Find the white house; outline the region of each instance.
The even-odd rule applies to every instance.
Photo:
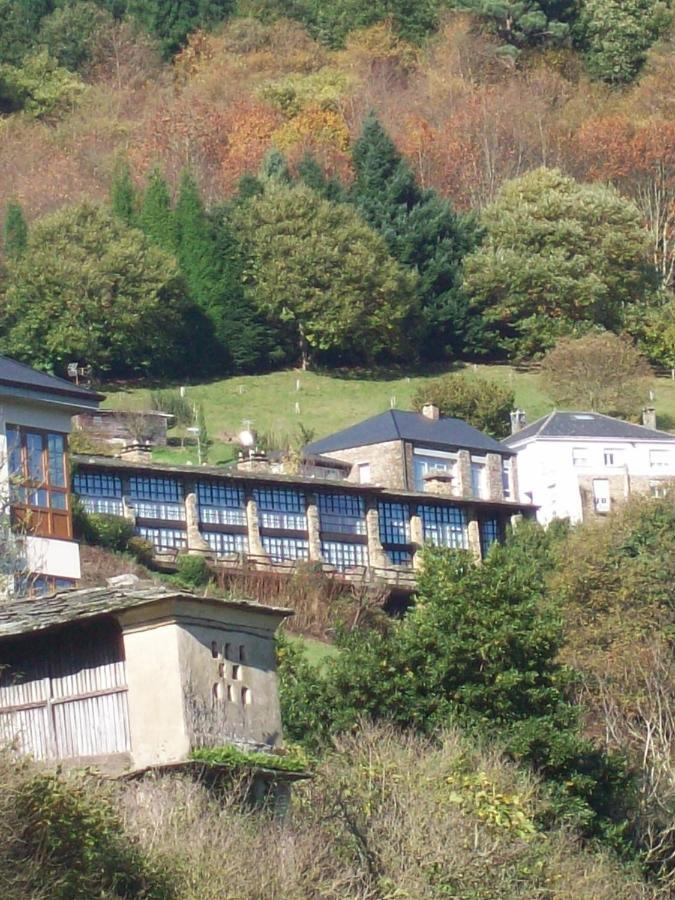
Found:
[[[71,417],[76,414],[97,409],[102,396],[65,380],[48,375],[6,357],[0,357],[0,513],[3,539],[0,554],[5,589],[27,587],[36,594],[45,589],[72,587],[80,575],[79,548],[73,537],[67,450],[67,436],[71,429]]]
[[[675,478],[675,435],[653,428],[633,424],[594,412],[553,412],[514,433],[502,442],[517,453],[520,501],[539,505],[538,518],[544,524],[554,519],[568,518],[572,523],[608,513],[614,505],[627,499],[634,493],[662,496]]]

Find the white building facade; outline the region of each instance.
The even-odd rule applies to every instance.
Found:
[[[592,412],[554,412],[513,434],[502,442],[510,449],[517,452],[520,501],[533,503],[539,507],[537,517],[545,525],[555,519],[568,519],[574,523],[605,515],[635,493],[662,497],[675,481],[675,435]]]
[[[102,396],[61,379],[48,375],[5,357],[0,357],[0,518],[2,522],[2,561],[3,589],[37,593],[51,589],[72,587],[80,576],[79,548],[73,537],[67,438],[71,428],[71,417],[86,410],[96,410]]]

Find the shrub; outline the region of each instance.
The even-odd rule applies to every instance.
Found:
[[[134,536],[128,541],[127,548],[128,552],[133,556],[138,563],[145,566],[150,566],[154,558],[154,545],[149,541],[139,536]]]
[[[23,110],[32,117],[38,119],[54,115],[75,103],[86,89],[82,82],[65,68],[59,67],[45,50],[26,58],[19,67],[0,65],[0,111],[4,107],[9,110]]]
[[[438,407],[442,416],[456,417],[498,438],[504,437],[510,432],[510,413],[515,404],[515,396],[512,390],[496,382],[480,376],[471,376],[459,373],[442,376],[428,382],[418,389],[412,399],[413,408],[420,411],[425,404],[432,403]]]
[[[123,517],[109,514],[95,513],[87,513],[81,507],[77,516],[78,523],[77,527],[82,538],[88,543],[100,546],[116,552],[123,552],[127,550],[130,542],[134,536],[134,526],[131,521]]]
[[[183,554],[178,557],[177,564],[177,580],[184,585],[191,587],[202,587],[208,584],[211,580],[212,574],[206,559],[202,556]]]
[[[19,762],[6,753],[0,756],[0,877],[3,900],[22,900],[27,897],[43,900],[89,900],[94,897],[158,900],[168,900],[176,896],[170,878],[142,852],[123,830],[121,821],[113,806],[114,794],[92,778],[83,776],[64,777],[38,770],[31,762]]]

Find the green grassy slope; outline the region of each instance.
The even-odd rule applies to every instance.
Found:
[[[272,433],[280,441],[296,437],[300,424],[320,437],[390,408],[392,404],[401,409],[410,408],[410,401],[418,386],[436,375],[401,375],[329,374],[289,370],[262,375],[237,377],[187,387],[187,397],[196,403],[203,403],[209,435],[214,442],[208,460],[214,463],[233,459],[234,447],[227,437],[236,435],[245,420],[250,420],[258,433]],[[475,366],[476,371],[514,388],[517,405],[524,409],[530,422],[547,412],[553,407],[541,385],[539,374],[518,372],[510,366]],[[662,427],[675,428],[675,382],[661,378],[654,380],[655,403]],[[123,390],[110,386],[104,405],[112,408],[141,409],[149,407],[149,389],[140,388]],[[196,452],[167,449],[154,454],[159,461],[196,461]],[[475,367],[467,366],[469,372]]]

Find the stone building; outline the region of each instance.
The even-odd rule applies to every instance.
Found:
[[[419,413],[409,411],[391,410],[309,444],[305,450],[323,457],[351,463],[352,468],[348,480],[363,484],[372,484],[395,490],[442,493],[458,498],[495,501],[510,500],[517,495],[517,473],[513,461],[515,454],[507,447],[462,420],[440,416],[438,407],[429,404]]]
[[[577,522],[607,514],[616,505],[636,493],[657,496],[662,496],[675,481],[675,435],[656,429],[652,410],[647,410],[647,420],[651,426],[634,424],[594,412],[554,412],[519,430],[502,442],[510,449],[517,452],[521,501],[535,504],[538,508],[538,518],[543,523],[565,518]]]
[[[73,420],[74,429],[83,433],[95,442],[121,447],[138,444],[145,446],[167,446],[167,430],[174,423],[174,415],[154,410],[138,411],[126,410],[99,409],[93,412],[80,413]]]
[[[444,464],[424,473],[424,491],[356,482],[349,477],[350,468],[336,465],[331,479],[323,466],[316,478],[308,474],[286,475],[265,470],[243,471],[236,467],[164,465],[103,457],[76,456],[73,488],[88,511],[124,516],[133,521],[137,533],[153,544],[158,562],[170,565],[178,552],[206,554],[215,566],[232,572],[253,569],[284,574],[305,560],[321,567],[328,574],[351,583],[377,581],[406,592],[413,587],[419,552],[425,543],[472,550],[479,559],[494,541],[501,538],[514,517],[534,515],[534,506],[516,500],[503,494],[501,462],[512,459],[508,450],[500,455],[494,453],[491,466],[483,461],[484,482],[476,493],[471,488],[471,457],[463,454],[458,463],[460,491],[455,486],[448,468],[452,459],[431,456]],[[484,485],[493,497],[475,496]]]
[[[273,750],[283,742],[277,686],[274,638],[276,629],[290,611],[242,601],[197,597],[189,593],[141,583],[127,588],[106,587],[62,593],[32,600],[19,600],[0,607],[0,742],[14,742],[17,749],[42,761],[94,765],[111,775],[184,762],[195,747],[233,744],[243,748]]]
[[[11,519],[14,538],[4,533],[2,571],[5,578],[2,589],[20,593],[27,590],[32,592],[72,586],[80,576],[79,548],[73,537],[67,440],[71,427],[71,416],[96,411],[102,397],[98,394],[5,357],[0,357],[0,503],[2,507],[2,520]]]

